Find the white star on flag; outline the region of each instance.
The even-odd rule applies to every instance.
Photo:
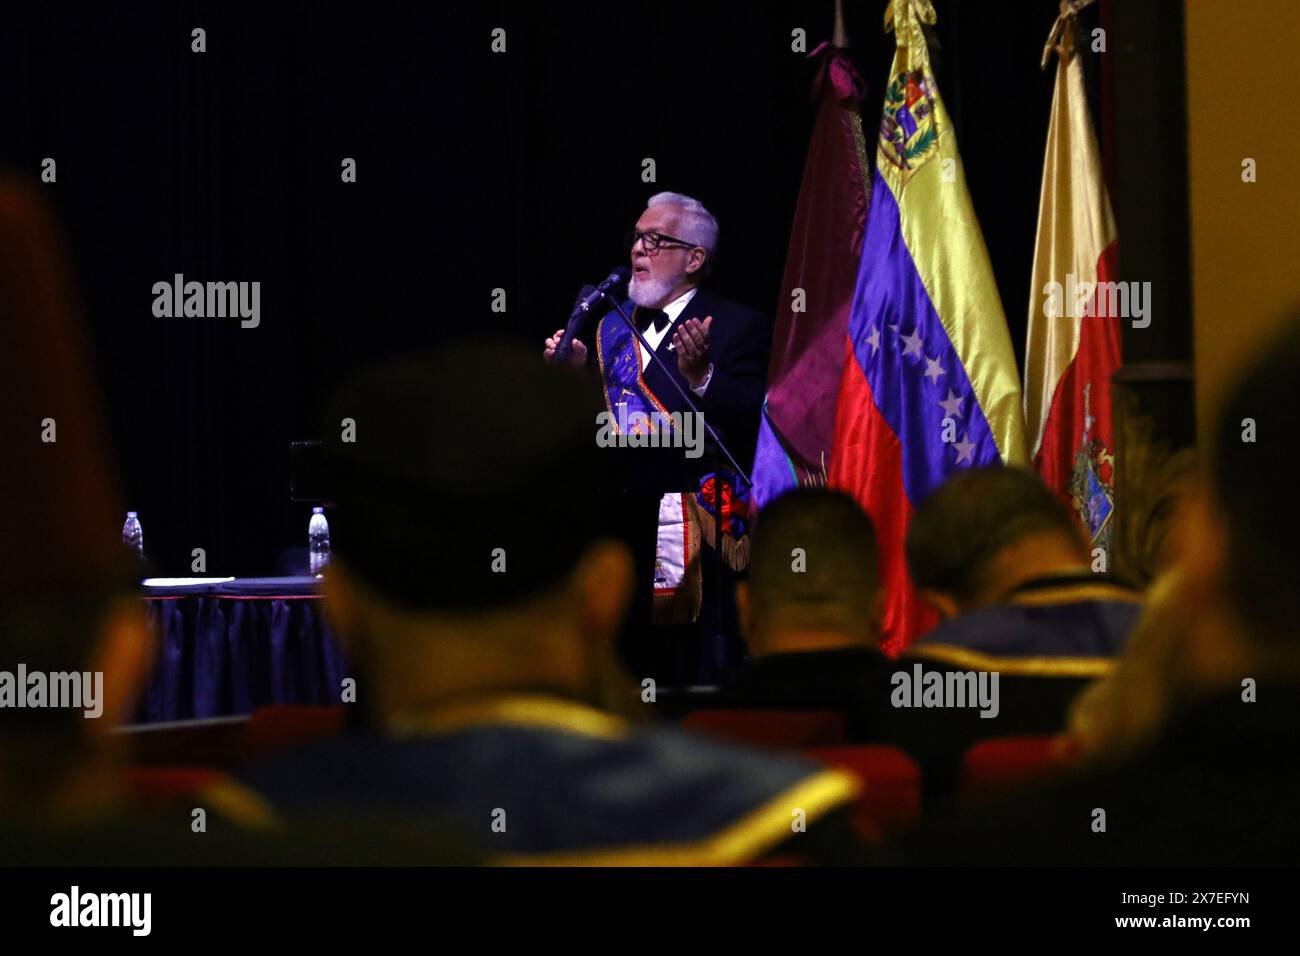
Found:
[[[873,327],[872,330],[871,335],[866,338],[867,343],[871,345],[873,354],[879,349],[879,342],[880,340],[878,327]]]
[[[937,384],[938,378],[943,376],[945,372],[938,359],[927,357],[927,371],[924,373],[926,377],[930,378],[933,384]]]
[[[955,419],[959,416],[962,399],[950,388],[948,391],[948,398],[938,403],[943,407],[948,417]]]
[[[962,440],[953,445],[957,452],[956,464],[973,461],[973,453],[976,447],[974,443],[969,441],[968,436],[963,436]]]
[[[923,342],[921,337],[918,333],[914,332],[911,336],[901,336],[902,340],[908,344],[904,350],[904,356],[911,354],[921,357],[921,350]]]

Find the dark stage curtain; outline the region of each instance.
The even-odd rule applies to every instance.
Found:
[[[811,123],[813,63],[791,49],[791,30],[806,29],[809,50],[831,34],[832,2],[614,4],[592,2],[370,5],[339,11],[313,4],[216,3],[28,4],[9,12],[0,39],[0,163],[39,175],[44,157],[57,160],[57,182],[45,185],[70,234],[129,503],[143,522],[146,551],[162,574],[190,574],[194,548],[204,548],[207,574],[267,575],[284,549],[305,544],[309,508],[288,501],[288,444],[320,433],[319,410],[340,379],[367,362],[473,334],[505,337],[534,348],[564,320],[576,290],[626,257],[620,239],[652,192],[669,189],[702,197],[722,222],[716,286],[727,298],[774,311]],[[1042,43],[1058,11],[1055,0],[996,3],[937,0],[938,80],[956,124],[969,181],[1017,348],[1021,348],[1052,73],[1038,70]],[[152,286],[179,273],[188,280],[261,282],[260,326],[245,330],[236,319],[154,318]],[[851,55],[867,82],[867,128],[873,128],[895,40],[882,31],[882,1],[846,4]],[[357,183],[340,181],[345,157],[357,162]],[[490,50],[495,27],[506,29],[506,53]],[[193,29],[205,29],[207,53],[191,51]],[[644,158],[656,160],[656,182],[641,181]],[[496,288],[506,290],[506,312],[491,311]]]

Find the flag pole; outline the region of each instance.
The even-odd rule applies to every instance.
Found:
[[[848,45],[848,39],[844,22],[842,0],[835,0],[835,12],[834,29],[832,43],[833,47],[840,49],[847,49]]]

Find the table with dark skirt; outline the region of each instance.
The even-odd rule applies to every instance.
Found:
[[[324,622],[320,597],[320,582],[310,576],[187,581],[180,584],[142,586],[155,653],[152,675],[136,714],[137,722],[145,723],[246,714],[266,704],[339,704],[348,667],[341,649]]]

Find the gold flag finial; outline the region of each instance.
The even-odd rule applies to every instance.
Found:
[[[937,16],[930,0],[890,0],[885,14],[884,25],[885,32],[896,32],[900,46],[908,46],[915,45],[924,47],[926,43],[923,25],[932,26],[937,22]]]
[[[1054,23],[1043,50],[1040,68],[1045,70],[1054,51],[1067,64],[1074,53],[1074,37],[1078,11],[1092,4],[1096,0],[1060,0],[1059,15]]]

